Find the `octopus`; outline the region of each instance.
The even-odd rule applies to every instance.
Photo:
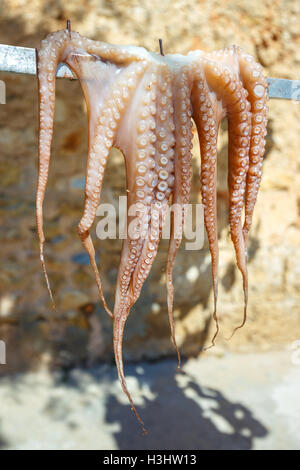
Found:
[[[228,118],[228,180],[230,233],[243,283],[244,301],[243,320],[239,328],[245,324],[248,298],[247,241],[261,179],[267,121],[268,86],[260,65],[239,47],[234,46],[213,52],[193,51],[185,55],[166,55],[150,52],[141,47],[111,45],[86,38],[68,28],[48,35],[37,50],[37,70],[39,97],[39,168],[36,201],[36,215],[41,261],[53,307],[56,309],[47,274],[44,257],[43,205],[49,170],[54,115],[56,70],[59,63],[65,63],[79,80],[87,106],[88,122],[88,151],[83,214],[78,226],[78,234],[90,260],[103,306],[112,319],[114,353],[120,383],[144,431],[144,425],[127,387],[123,367],[122,348],[124,328],[131,309],[138,298],[156,255],[168,206],[171,202],[180,210],[172,213],[169,246],[166,268],[167,302],[172,341],[177,351],[179,364],[180,358],[176,343],[173,310],[174,292],[172,274],[177,252],[182,240],[185,208],[190,199],[192,173],[191,169],[193,126],[194,121],[199,139],[201,159],[201,195],[204,208],[204,220],[212,262],[212,285],[214,297],[213,317],[216,323],[216,332],[212,341],[213,346],[219,327],[217,312],[218,286],[218,257],[217,196],[217,141],[220,124],[223,118]],[[90,232],[100,200],[104,174],[111,148],[118,147],[125,159],[127,194],[127,236],[123,241],[119,267],[113,313],[104,299],[100,272],[95,260],[95,251]]]

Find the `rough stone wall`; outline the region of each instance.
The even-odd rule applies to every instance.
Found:
[[[46,256],[48,269],[59,311],[57,319],[53,317],[39,261],[35,221],[34,198],[37,174],[37,85],[34,77],[0,73],[0,79],[6,82],[6,105],[0,105],[0,267],[0,339],[6,340],[8,365],[0,368],[0,373],[11,372],[47,363],[68,367],[75,363],[87,363],[99,360],[110,360],[112,356],[111,323],[99,303],[93,275],[77,235],[77,224],[82,213],[84,173],[87,149],[87,127],[85,107],[79,85],[76,81],[58,80],[51,171],[45,205]],[[140,45],[158,51],[158,38],[163,38],[165,51],[183,53],[193,49],[211,50],[234,44],[239,45],[252,54],[264,65],[268,76],[300,79],[300,3],[296,0],[249,1],[215,0],[150,0],[134,1],[76,0],[69,2],[62,0],[1,0],[0,5],[0,43],[36,47],[47,33],[65,27],[66,19],[70,17],[73,29],[91,38],[115,43]],[[299,182],[300,104],[273,100],[269,102],[270,116],[263,180],[249,242],[249,317],[247,325],[228,343],[221,334],[215,353],[229,349],[250,350],[264,349],[290,343],[300,337],[299,279],[300,203]],[[214,326],[211,322],[212,298],[209,251],[206,242],[204,248],[199,252],[180,250],[174,271],[175,285],[175,312],[178,342],[184,355],[196,355],[213,334]],[[174,354],[170,339],[166,308],[165,276],[164,272],[167,244],[164,240],[149,278],[127,324],[125,339],[125,357],[132,360],[153,359]],[[227,150],[226,123],[223,123],[219,142],[218,174],[220,265],[219,311],[224,337],[241,321],[243,301],[241,279],[236,267],[227,222]],[[93,234],[103,277],[105,294],[112,306],[114,289],[121,244],[119,240],[97,240]],[[118,151],[113,151],[107,168],[102,201],[117,204],[119,195],[125,195],[123,158]],[[199,166],[199,150],[196,137],[194,143],[193,201],[200,201]]]

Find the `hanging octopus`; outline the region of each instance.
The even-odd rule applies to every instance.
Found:
[[[236,46],[210,53],[194,51],[185,55],[158,55],[139,47],[110,45],[84,38],[69,28],[46,36],[37,52],[37,70],[39,90],[39,171],[36,201],[37,227],[40,244],[40,257],[52,302],[55,307],[44,259],[43,204],[49,169],[55,100],[55,82],[57,65],[62,62],[68,65],[80,82],[87,106],[89,129],[88,153],[83,214],[78,226],[78,234],[89,257],[95,276],[101,300],[107,312],[113,319],[113,336],[115,360],[121,385],[143,429],[143,423],[135,408],[125,380],[122,355],[122,346],[124,327],[131,308],[138,298],[156,255],[169,202],[179,207],[179,227],[172,213],[170,238],[166,272],[167,278],[167,300],[172,339],[180,359],[176,344],[173,314],[173,291],[172,272],[177,252],[181,242],[185,205],[189,202],[191,185],[192,118],[196,125],[200,143],[202,199],[205,222],[212,262],[212,279],[214,298],[214,318],[217,326],[212,345],[219,330],[217,315],[218,277],[217,195],[216,191],[217,139],[220,122],[224,117],[228,117],[228,160],[229,218],[231,238],[235,249],[237,265],[242,275],[244,296],[244,314],[241,326],[245,323],[248,297],[248,281],[246,255],[247,238],[260,183],[266,131],[268,90],[261,66],[250,56]],[[112,147],[119,148],[125,157],[127,188],[127,236],[123,242],[113,312],[108,308],[103,293],[100,274],[95,259],[95,252],[90,232],[100,200],[102,183],[109,154]]]

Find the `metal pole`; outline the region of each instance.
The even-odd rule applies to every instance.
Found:
[[[4,45],[0,44],[0,72],[9,72],[25,74],[36,75],[36,56],[35,49],[8,45]],[[300,101],[300,80],[292,80],[276,78],[268,78],[269,90],[269,95],[270,99],[282,99]],[[63,78],[76,79],[72,72],[66,64],[58,64],[56,77]]]

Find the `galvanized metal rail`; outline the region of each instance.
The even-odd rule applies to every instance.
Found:
[[[35,49],[23,47],[0,44],[0,72],[11,72],[16,73],[36,75],[36,54]],[[282,99],[300,101],[300,80],[292,80],[276,78],[268,78],[269,90],[269,95],[270,99]],[[77,79],[67,65],[63,64],[59,64],[56,76],[62,78]]]
[[[11,72],[25,74],[36,75],[36,50],[32,48],[23,47],[7,45],[0,44],[0,72]],[[76,78],[71,71],[67,65],[63,64],[59,64],[56,76],[60,78]]]

